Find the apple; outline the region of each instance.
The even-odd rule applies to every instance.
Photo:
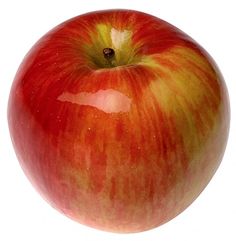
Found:
[[[55,208],[74,220],[94,228],[118,233],[139,232],[154,228],[172,219],[193,202],[206,186],[219,166],[225,149],[228,136],[230,113],[227,89],[221,73],[213,60],[206,51],[190,37],[175,27],[158,18],[141,12],[129,10],[106,10],[80,15],[59,25],[45,35],[34,45],[21,64],[14,80],[10,94],[8,108],[8,122],[13,145],[20,163],[26,175],[42,196]]]

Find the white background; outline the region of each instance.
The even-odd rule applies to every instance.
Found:
[[[236,240],[236,151],[236,114],[236,29],[235,25],[236,19],[234,0],[215,1],[207,0],[192,1],[188,0],[165,0],[161,1],[155,0],[111,0],[107,1],[101,0],[92,1],[88,0],[62,1],[46,0],[34,1],[0,0],[0,7],[0,241],[13,241],[17,240],[32,241],[52,240],[59,241],[70,241],[79,240],[86,241],[103,240],[123,241],[140,240],[176,241],[223,240]],[[89,11],[110,8],[126,8],[144,11],[159,17],[175,25],[191,36],[205,48],[213,57],[219,66],[225,78],[229,91],[231,103],[231,127],[228,145],[223,161],[215,176],[200,197],[183,213],[168,223],[158,228],[146,232],[134,234],[114,234],[95,230],[81,225],[65,217],[48,205],[34,189],[24,175],[19,165],[12,147],[8,130],[6,113],[9,90],[18,67],[24,56],[35,42],[50,29],[62,22],[72,17]]]

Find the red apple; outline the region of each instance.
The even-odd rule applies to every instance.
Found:
[[[173,218],[194,201],[210,180],[221,162],[227,141],[229,125],[229,105],[227,91],[222,75],[214,62],[204,49],[182,31],[162,20],[144,13],[128,10],[111,10],[84,14],[59,25],[40,39],[26,56],[17,73],[10,94],[8,112],[9,126],[13,144],[20,163],[25,173],[36,188],[51,205],[72,219],[95,228],[115,232],[137,232],[147,230],[158,226]]]

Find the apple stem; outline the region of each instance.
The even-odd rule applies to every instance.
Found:
[[[110,67],[115,67],[115,53],[114,49],[110,48],[104,48],[103,51],[104,58],[106,59]]]

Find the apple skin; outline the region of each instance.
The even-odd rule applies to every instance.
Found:
[[[25,58],[16,75],[10,94],[8,108],[8,120],[11,137],[19,161],[26,175],[43,197],[54,207],[72,219],[88,226],[107,231],[124,233],[144,231],[158,226],[172,219],[192,203],[206,186],[219,166],[225,149],[228,136],[230,114],[227,90],[221,73],[209,54],[192,39],[180,30],[162,20],[144,13],[130,10],[107,10],[81,15],[61,24],[49,32],[38,41]],[[102,52],[105,47],[114,48],[116,56],[113,64],[108,62]]]

